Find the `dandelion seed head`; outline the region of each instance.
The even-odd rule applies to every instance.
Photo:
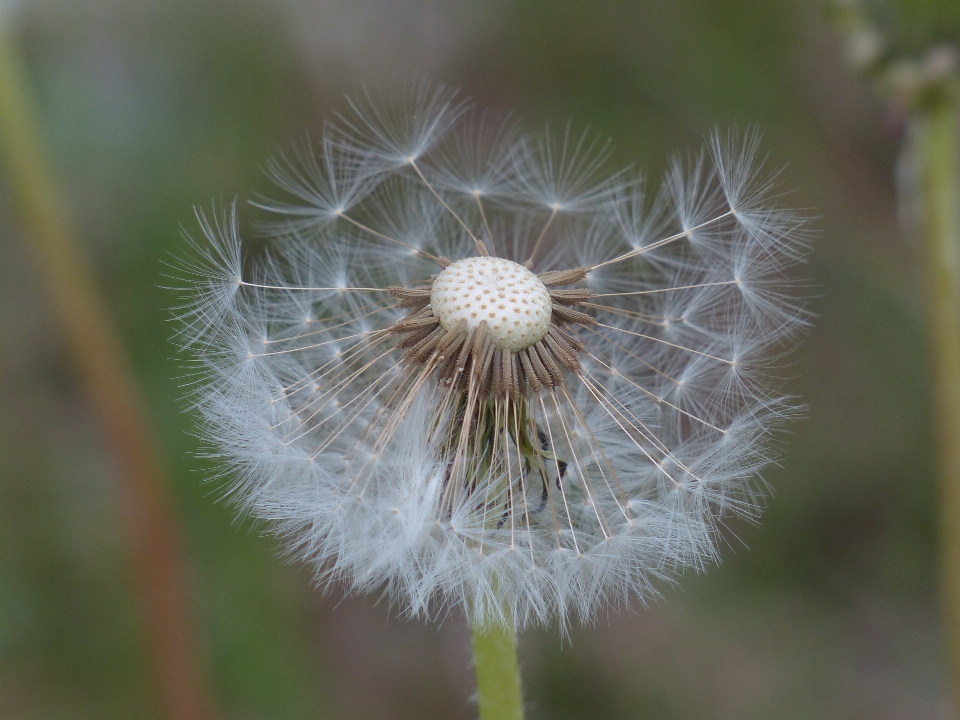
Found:
[[[204,241],[194,243],[197,259],[180,264],[187,291],[179,309],[181,345],[193,351],[199,376],[192,399],[213,455],[224,462],[228,498],[244,511],[271,522],[293,557],[312,564],[321,583],[342,583],[355,592],[384,592],[408,615],[430,615],[458,605],[475,624],[590,621],[602,607],[655,597],[658,585],[717,561],[725,516],[758,517],[766,488],[759,473],[775,459],[767,438],[796,411],[770,371],[809,319],[788,268],[804,256],[804,221],[773,203],[773,184],[757,159],[759,135],[711,135],[705,152],[673,165],[654,194],[628,170],[609,167],[609,144],[570,130],[532,138],[471,108],[453,93],[422,85],[407,105],[361,96],[322,137],[267,165],[284,198],[256,201],[276,217],[261,228],[271,237],[265,257],[243,262],[238,208],[199,215]]]

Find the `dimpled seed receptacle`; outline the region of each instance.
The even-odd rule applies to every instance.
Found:
[[[450,330],[460,321],[465,321],[469,330],[486,321],[486,330],[492,344],[499,349],[518,351],[534,345],[547,334],[551,323],[552,303],[549,291],[537,276],[522,265],[505,259],[493,257],[471,257],[454,263],[442,271],[433,282],[430,299],[433,312],[445,330]]]

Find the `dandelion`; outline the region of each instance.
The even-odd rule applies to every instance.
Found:
[[[651,597],[659,583],[714,563],[725,517],[757,518],[765,486],[758,473],[771,462],[770,432],[794,411],[771,374],[772,360],[786,352],[807,316],[788,269],[805,254],[804,222],[774,205],[772,178],[763,170],[756,133],[710,137],[704,153],[674,165],[651,198],[631,171],[609,172],[609,144],[569,129],[533,138],[486,116],[445,90],[422,87],[407,106],[362,97],[317,139],[267,167],[283,197],[255,202],[272,214],[264,258],[244,264],[236,206],[201,217],[201,260],[188,266],[189,299],[181,310],[183,343],[195,351],[204,378],[194,395],[205,435],[224,461],[231,497],[244,511],[271,522],[296,557],[314,565],[319,582],[384,593],[414,617],[460,606],[476,628],[590,620],[599,608]]]

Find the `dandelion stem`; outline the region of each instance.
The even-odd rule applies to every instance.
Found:
[[[515,632],[511,628],[495,623],[483,628],[474,628],[472,634],[472,644],[476,676],[479,713],[480,720],[523,720],[523,711],[519,667],[517,656],[517,644]]]
[[[79,250],[42,147],[24,85],[19,60],[2,27],[0,30],[0,165],[5,170],[23,222],[25,239],[31,244],[39,270],[85,389],[101,425],[106,444],[119,467],[126,526],[138,589],[147,620],[147,642],[164,717],[174,720],[200,720],[211,717],[213,708],[199,671],[188,610],[183,557],[166,490],[166,480],[160,470],[140,400],[138,387],[87,266]]]
[[[941,554],[941,596],[955,701],[960,708],[960,101],[955,94],[949,94],[912,117],[907,152],[916,164],[917,207],[922,211],[926,269],[928,328],[940,492]]]

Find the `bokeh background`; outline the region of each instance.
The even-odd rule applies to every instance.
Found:
[[[766,475],[775,491],[761,525],[734,524],[722,566],[664,588],[661,602],[604,617],[562,641],[555,629],[525,632],[520,647],[530,719],[937,719],[950,717],[936,596],[935,503],[919,271],[915,243],[899,230],[894,181],[902,117],[876,100],[844,67],[842,48],[817,1],[728,0],[466,0],[27,0],[0,4],[0,18],[20,47],[44,137],[75,225],[144,389],[189,561],[190,591],[201,656],[223,719],[474,718],[468,632],[457,614],[435,623],[405,621],[380,602],[314,590],[308,569],[283,562],[276,540],[220,502],[182,408],[163,261],[183,249],[180,228],[195,232],[192,206],[268,188],[262,162],[342,108],[345,92],[402,85],[414,72],[460,88],[482,105],[514,113],[530,130],[571,121],[613,138],[616,159],[660,174],[672,153],[696,149],[711,128],[757,124],[790,203],[816,216],[817,237],[808,267],[819,321],[786,370],[788,389],[802,396],[809,410],[784,441],[782,464]],[[10,179],[0,172],[0,716],[10,720],[159,719],[120,511],[120,487],[33,264],[10,194]],[[918,14],[887,12],[905,48],[960,35],[960,3],[924,1]]]

